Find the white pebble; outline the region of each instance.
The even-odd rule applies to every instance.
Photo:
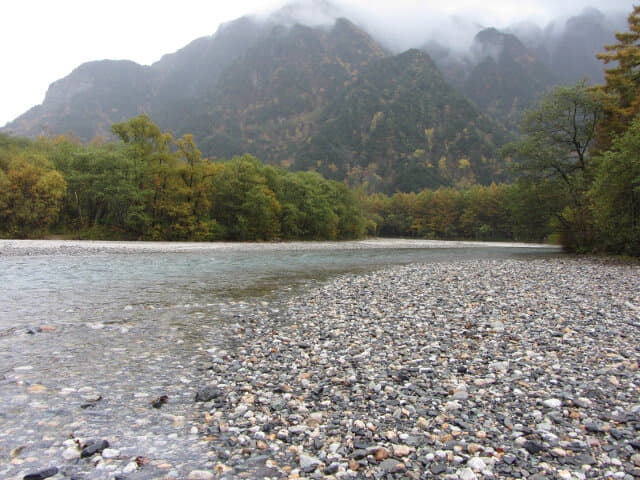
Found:
[[[562,401],[558,399],[554,398],[549,398],[551,399],[544,400],[542,403],[549,408],[556,409],[561,407],[562,405]]]
[[[116,458],[120,456],[120,451],[116,449],[111,448],[107,448],[102,451],[102,452],[101,456],[106,459],[111,459]]]

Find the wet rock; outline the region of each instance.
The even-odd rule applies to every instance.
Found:
[[[81,458],[85,458],[93,456],[94,454],[102,452],[105,449],[109,447],[109,442],[106,440],[100,440],[98,441],[91,442],[85,445],[80,454]]]
[[[56,475],[60,470],[56,467],[51,467],[34,473],[28,474],[23,477],[23,480],[43,480],[52,476]]]

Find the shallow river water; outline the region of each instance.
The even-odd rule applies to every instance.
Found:
[[[223,358],[226,350],[233,348],[234,332],[241,328],[247,311],[254,315],[277,313],[281,299],[312,284],[342,273],[370,271],[391,265],[418,262],[449,262],[472,258],[501,258],[560,255],[556,248],[532,245],[463,243],[395,240],[334,243],[238,244],[194,244],[27,241],[0,241],[0,425],[0,478],[21,478],[27,473],[54,466],[61,468],[58,478],[114,478],[135,459],[151,463],[147,479],[159,474],[180,479],[207,462],[207,447],[200,428],[202,414],[192,398],[202,384],[203,370],[214,358]],[[96,466],[72,457],[74,439],[109,439],[116,459]],[[163,394],[169,398],[166,408],[153,409],[150,402]]]

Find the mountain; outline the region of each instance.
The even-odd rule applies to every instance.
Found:
[[[397,56],[388,57],[371,63],[351,85],[328,106],[321,118],[321,128],[296,156],[294,168],[299,170],[316,169],[328,178],[341,179],[346,178],[353,184],[367,183],[375,190],[389,192],[396,190],[413,191],[458,183],[489,182],[499,179],[502,173],[499,165],[491,162],[496,146],[500,145],[508,138],[506,132],[480,113],[466,98],[444,79],[433,61],[425,54],[417,50],[411,50]]]
[[[472,101],[483,110],[495,118],[499,118],[508,125],[517,125],[523,110],[530,107],[540,94],[550,89],[555,84],[555,76],[547,66],[533,55],[515,35],[501,32],[492,27],[481,31],[475,36],[472,51],[478,62],[474,67],[463,85],[463,90]]]
[[[440,41],[432,40],[420,47],[433,58],[447,79],[458,87],[484,112],[515,131],[523,112],[531,107],[537,99],[556,85],[572,84],[584,78],[595,84],[604,82],[603,64],[595,55],[604,50],[603,45],[615,42],[615,32],[626,30],[624,15],[612,14],[605,15],[596,9],[586,9],[582,13],[564,20],[556,20],[543,28],[530,23],[520,23],[502,31],[494,28],[482,28],[475,36],[469,49],[464,51],[452,49]]]
[[[156,76],[152,102],[146,111],[162,128],[175,130],[189,121],[195,110],[199,109],[203,98],[207,98],[225,70],[252,47],[264,33],[264,25],[248,17],[242,17],[234,21],[222,25],[214,35],[197,39],[178,51],[164,56],[151,66]]]
[[[71,132],[82,140],[88,140],[97,135],[108,136],[111,124],[127,119],[145,112],[152,99],[153,86],[155,82],[155,72],[149,67],[142,66],[130,61],[117,61],[106,60],[86,63],[77,68],[68,76],[50,85],[43,103],[31,109],[6,126],[4,130],[21,136],[32,137],[43,134],[60,134]]]
[[[162,128],[174,129],[189,118],[193,110],[226,68],[247,51],[259,38],[263,27],[246,16],[235,21],[221,25],[215,35],[198,39],[176,52],[165,56],[151,66],[142,66],[133,62],[105,60],[85,63],[71,72],[68,76],[51,84],[42,104],[31,109],[6,126],[3,130],[20,136],[33,137],[43,134],[65,134],[70,132],[86,142],[96,136],[109,137],[111,125],[143,113],[151,115]]]
[[[290,164],[296,151],[318,127],[318,120],[322,111],[358,74],[363,67],[373,60],[385,57],[387,53],[365,33],[347,20],[340,19],[330,28],[312,28],[297,24],[290,28],[275,27],[223,73],[218,82],[202,98],[200,106],[181,130],[195,133],[203,150],[225,157],[248,152],[270,163]]]
[[[221,26],[215,34],[198,39],[147,67],[132,62],[107,60],[86,63],[50,86],[43,104],[36,106],[6,126],[3,131],[22,136],[72,133],[87,142],[97,135],[109,138],[111,124],[145,113],[164,130],[170,130],[176,137],[191,132],[206,157],[225,158],[249,152],[263,161],[295,169],[315,169],[329,177],[355,185],[367,183],[369,188],[389,192],[505,179],[504,167],[495,160],[497,150],[510,137],[504,126],[514,131],[521,114],[536,98],[557,83],[573,79],[591,69],[586,60],[594,46],[584,38],[584,30],[599,27],[593,36],[597,42],[613,36],[611,19],[589,11],[567,21],[561,29],[555,24],[544,29],[518,27],[511,30],[479,29],[468,52],[447,45],[444,38],[432,40],[421,49],[394,54],[382,47],[374,37],[346,18],[336,18],[340,12],[325,0],[315,0],[308,11],[308,2],[287,6],[264,20],[246,16]]]
[[[49,122],[52,133],[64,133],[70,129],[86,141],[96,134],[106,135],[110,124],[144,112],[164,129],[171,129],[176,136],[192,132],[205,156],[224,158],[249,152],[266,162],[299,170],[316,169],[330,178],[356,184],[367,182],[371,188],[390,192],[478,181],[487,183],[504,177],[500,165],[492,161],[496,148],[506,141],[505,131],[483,115],[441,75],[434,62],[424,53],[414,50],[393,56],[348,19],[340,18],[329,26],[310,27],[294,23],[288,26],[273,21],[262,23],[244,18],[221,27],[215,35],[195,41],[147,68],[130,62],[96,62],[83,65],[51,87],[44,103],[8,126],[21,135],[35,135],[43,122]]]
[[[516,25],[510,30],[518,36],[529,50],[553,72],[558,82],[564,84],[570,84],[587,77],[592,83],[596,84],[604,82],[603,63],[596,58],[596,54],[604,51],[603,45],[615,43],[615,32],[627,30],[626,16],[620,13],[610,13],[606,15],[597,9],[587,8],[579,14],[566,19],[553,21],[543,29],[529,24]]]

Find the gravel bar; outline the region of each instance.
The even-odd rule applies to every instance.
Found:
[[[468,480],[488,478],[571,479],[640,478],[640,302],[639,267],[588,259],[480,261],[404,266],[359,276],[344,276],[290,301],[276,318],[246,318],[246,333],[237,350],[211,361],[209,385],[198,393],[209,409],[204,414],[203,433],[209,437],[213,468],[192,478],[435,478]]]
[[[161,390],[148,411],[170,416],[177,390],[192,403],[182,414],[188,416],[187,435],[168,440],[166,458],[173,445],[182,449],[191,442],[202,455],[180,470],[161,460],[163,453],[128,452],[126,434],[114,446],[99,437],[93,442],[49,438],[40,471],[25,472],[11,478],[205,479],[406,479],[626,479],[640,478],[640,267],[592,259],[564,257],[522,260],[468,260],[393,267],[367,274],[348,274],[277,302],[248,304],[227,330],[233,341],[200,351],[189,367],[190,382],[163,387],[169,394],[168,403]],[[0,462],[33,465],[18,448]],[[99,414],[102,401],[88,409]]]

